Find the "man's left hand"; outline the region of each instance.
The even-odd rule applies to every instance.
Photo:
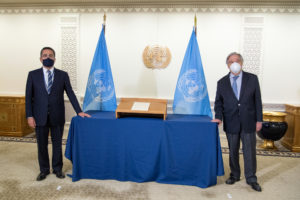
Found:
[[[262,127],[262,122],[256,122],[256,132],[260,131]]]
[[[83,112],[78,113],[79,116],[84,118],[85,117],[91,118],[89,117],[92,117],[88,114]]]

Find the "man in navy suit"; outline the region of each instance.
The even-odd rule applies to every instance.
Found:
[[[51,132],[51,137],[53,150],[52,161],[52,165],[53,173],[59,178],[64,178],[65,176],[62,170],[63,165],[62,156],[62,139],[65,120],[64,91],[65,91],[74,109],[79,116],[84,117],[91,117],[82,111],[75,95],[72,89],[69,78],[67,73],[53,67],[55,62],[55,51],[49,47],[44,47],[40,53],[40,60],[44,67],[29,72],[26,87],[26,116],[30,127],[35,128],[38,148],[38,159],[40,168],[40,172],[37,178],[37,182],[43,180],[50,172],[50,168],[48,150],[48,141],[49,129]]]
[[[244,160],[244,170],[246,181],[254,190],[261,191],[261,186],[257,183],[256,170],[257,165],[256,162],[256,132],[260,130],[262,126],[262,103],[259,82],[257,76],[253,74],[242,71],[243,58],[240,54],[233,52],[226,58],[226,63],[230,71],[231,72],[218,81],[214,108],[215,112],[215,119],[211,121],[219,123],[223,122],[223,127],[227,137],[230,154],[229,156],[230,168],[231,172],[230,177],[226,180],[226,184],[233,184],[240,179],[239,151],[240,147],[240,140],[242,141]]]

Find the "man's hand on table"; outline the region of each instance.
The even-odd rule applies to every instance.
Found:
[[[211,122],[215,122],[218,123],[219,126],[222,122],[220,119],[214,119],[212,120],[211,121]]]
[[[91,116],[89,114],[82,112],[78,113],[78,116],[83,117],[83,118],[86,117],[90,118]]]

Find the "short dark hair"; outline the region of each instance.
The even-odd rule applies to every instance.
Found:
[[[239,56],[241,62],[242,64],[244,60],[242,56],[242,55],[236,52],[233,52],[229,54],[226,59],[226,64],[228,64],[228,62],[229,58],[233,55],[235,55]]]
[[[45,47],[41,49],[40,53],[40,57],[42,57],[42,54],[44,50],[51,50],[53,53],[55,58],[55,50],[53,48],[49,47]]]

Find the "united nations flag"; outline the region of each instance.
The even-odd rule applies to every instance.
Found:
[[[177,85],[175,92],[173,106],[173,112],[176,114],[190,114],[207,115],[212,118],[212,114],[210,106],[209,97],[206,84],[202,63],[198,44],[196,36],[195,30],[193,30],[187,49],[185,55],[181,68],[181,70],[178,78]]]
[[[83,104],[83,111],[85,112],[89,110],[111,111],[115,111],[117,106],[116,99],[114,84],[111,69],[105,38],[105,26],[103,25],[102,29],[96,49],[90,71],[88,80],[85,94]]]

